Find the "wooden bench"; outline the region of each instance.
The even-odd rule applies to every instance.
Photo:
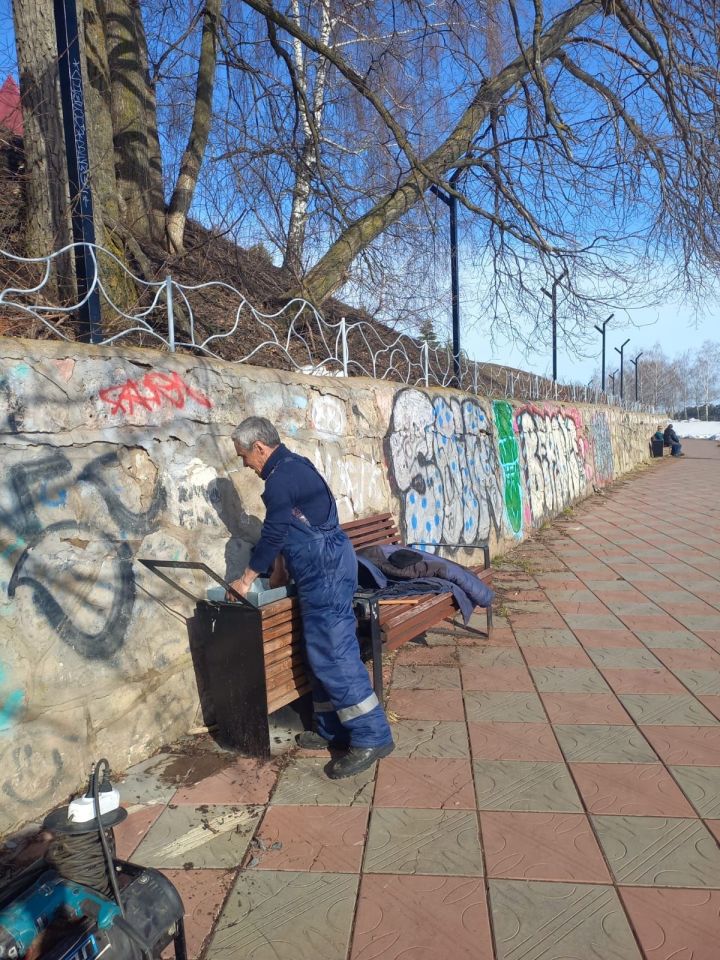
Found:
[[[299,605],[295,598],[286,598],[260,608],[265,666],[267,710],[270,714],[311,690],[305,671],[301,645],[302,633]],[[370,601],[370,648],[367,652],[373,659],[373,683],[378,698],[382,700],[382,651],[391,651],[447,620],[452,620],[458,611],[453,595],[449,593],[437,594],[424,594],[389,600]],[[401,544],[400,534],[391,514],[385,512],[341,525],[355,549],[386,544]],[[492,577],[488,545],[482,544],[477,547],[483,551],[483,564],[467,568],[491,586]],[[487,607],[488,632],[492,627],[492,608]],[[426,546],[418,543],[407,546]]]

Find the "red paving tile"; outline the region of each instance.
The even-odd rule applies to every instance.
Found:
[[[488,878],[498,878],[597,883],[610,883],[610,875],[587,818],[581,814],[510,812],[491,812],[480,813],[481,826]]]
[[[669,766],[676,765],[720,766],[720,726],[686,726],[648,725],[641,727],[642,733],[653,747],[660,758]]]
[[[605,669],[601,671],[607,682],[616,694],[630,694],[634,693],[643,694],[686,693],[686,689],[670,671],[661,669]]]
[[[705,695],[698,698],[711,713],[720,720],[720,695]]]
[[[706,820],[705,824],[715,837],[720,846],[720,820]]]
[[[464,721],[464,710],[461,690],[441,690],[437,691],[427,690],[396,689],[391,691],[388,704],[388,710],[394,713],[401,719],[433,720],[438,721]]]
[[[720,937],[720,891],[699,890],[636,888],[620,887],[620,894],[642,947],[646,960],[717,960]]]
[[[374,800],[375,807],[421,808],[432,809],[475,809],[475,799],[470,762],[466,760],[454,759],[409,758],[390,758],[380,761]]]
[[[455,960],[494,960],[484,881],[478,878],[377,875],[364,875],[361,882],[350,960],[435,960],[448,956]]]
[[[180,788],[172,798],[172,803],[196,805],[203,803],[210,804],[266,804],[277,779],[277,770],[275,766],[266,762],[252,759],[238,759],[229,766],[213,776],[208,777],[191,786]]]
[[[366,837],[369,808],[361,805],[348,807],[328,806],[281,806],[269,806],[256,837],[256,842],[251,848],[251,856],[248,869],[335,872],[359,872]]]
[[[129,814],[127,819],[113,829],[115,840],[117,856],[121,859],[129,859],[138,845],[165,808],[164,804],[156,804],[139,808]]]
[[[405,665],[443,665],[452,666],[457,664],[457,656],[454,646],[447,646],[427,647],[415,645],[407,645],[399,650],[395,663]]]
[[[469,723],[468,727],[473,760],[500,760],[539,761],[562,760],[562,755],[549,724],[537,723],[497,723]]]
[[[462,681],[464,689],[470,691],[503,692],[529,692],[534,690],[532,679],[528,671],[522,667],[504,667],[488,668],[480,666],[467,665],[461,667]]]
[[[188,960],[197,960],[208,937],[221,907],[234,879],[234,872],[217,869],[165,869],[160,871],[173,883],[181,897],[185,909],[184,920]],[[174,957],[173,947],[169,946],[162,954],[163,958]]]
[[[593,694],[577,693],[573,694],[555,693],[541,693],[540,695],[551,722],[555,724],[608,724],[625,725],[632,722],[619,700],[611,694]]]
[[[589,812],[596,815],[679,817],[695,817],[693,809],[668,772],[659,764],[580,763],[571,765],[571,770],[581,795]]]
[[[524,654],[529,667],[580,667],[593,668],[594,664],[585,651],[579,647],[555,647],[527,646],[524,650]]]

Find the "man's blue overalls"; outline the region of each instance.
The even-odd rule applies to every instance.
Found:
[[[392,734],[383,710],[373,690],[368,673],[360,657],[352,599],[357,586],[357,562],[352,545],[340,527],[334,498],[325,481],[309,460],[302,458],[318,475],[327,489],[331,506],[327,520],[319,526],[312,526],[299,509],[295,510],[282,551],[289,572],[296,585],[303,627],[307,663],[309,667],[317,732],[328,740],[359,747],[378,747],[392,742]]]

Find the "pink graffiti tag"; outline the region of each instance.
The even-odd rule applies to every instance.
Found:
[[[203,407],[212,408],[212,403],[209,398],[199,391],[189,386],[177,372],[163,373],[150,372],[139,381],[129,380],[122,384],[100,389],[99,396],[105,402],[111,405],[110,414],[123,413],[131,416],[137,407],[150,411],[157,409],[167,402],[178,409],[183,409],[188,398],[194,400]]]

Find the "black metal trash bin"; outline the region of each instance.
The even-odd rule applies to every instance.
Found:
[[[261,611],[238,594],[220,577],[205,564],[187,561],[164,561],[138,558],[139,562],[183,594],[195,602],[195,634],[201,654],[204,691],[212,702],[214,717],[218,730],[218,740],[224,745],[256,757],[267,757],[271,755]],[[203,572],[236,596],[236,602],[209,600],[196,597],[165,573],[165,569],[195,569]]]
[[[665,440],[653,437],[651,440],[651,452],[653,457],[663,457],[664,453],[664,441]]]

